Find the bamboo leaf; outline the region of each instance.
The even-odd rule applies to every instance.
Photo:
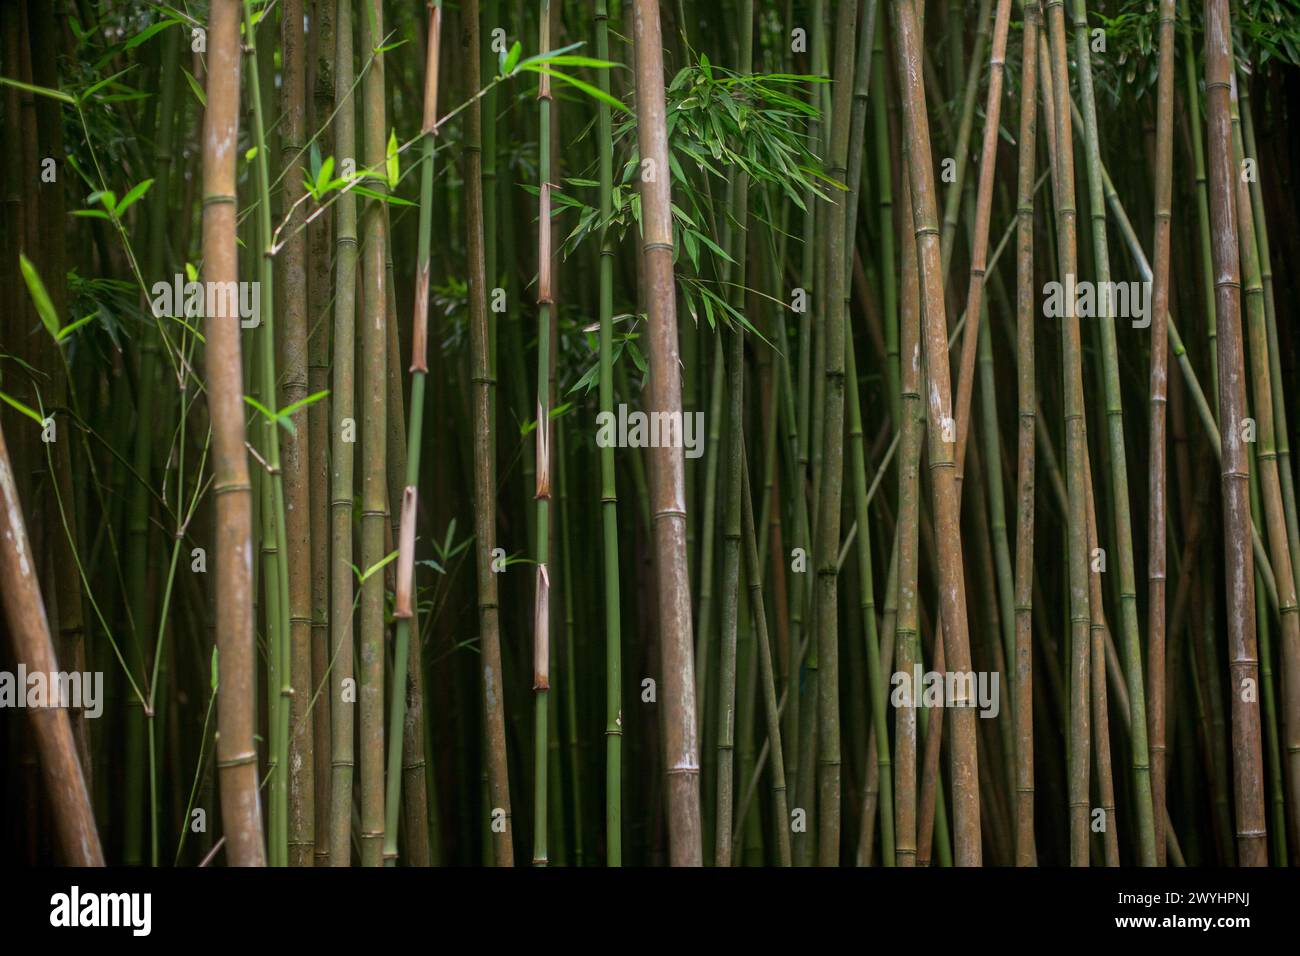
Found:
[[[60,90],[43,87],[25,83],[6,77],[0,76],[0,85],[5,85],[46,97],[52,98],[70,105],[76,105],[77,101],[73,96]]]
[[[145,195],[155,181],[151,178],[143,181],[131,189],[122,199],[116,208],[115,213],[119,218],[123,215],[126,209]]]
[[[25,255],[20,253],[20,267],[30,295],[39,315],[49,334],[58,341],[59,335],[59,320],[53,303],[35,267]]]
[[[1,391],[0,392],[0,400],[2,400],[40,425],[44,426],[44,419],[36,412],[23,403]]]
[[[632,115],[631,110],[620,101],[596,87],[576,78],[560,72],[537,66],[529,66],[524,68],[559,79],[575,87],[593,98],[627,114]]]

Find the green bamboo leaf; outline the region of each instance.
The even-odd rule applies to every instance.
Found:
[[[517,40],[511,47],[508,53],[504,54],[501,59],[500,70],[502,76],[507,76],[514,70],[519,61],[521,53],[521,43]]]
[[[389,188],[396,188],[399,180],[399,171],[398,144],[394,128],[391,132],[387,145],[386,164],[386,170]]]
[[[302,409],[328,396],[331,392],[327,389],[319,391],[300,400],[280,410],[279,416],[284,417],[290,416]]]
[[[51,336],[58,340],[59,328],[59,321],[55,308],[35,267],[25,255],[20,252],[20,267],[30,295],[42,321]]]
[[[129,50],[145,42],[153,36],[170,26],[179,22],[177,19],[166,19],[153,24],[138,33],[124,44],[123,50]]]
[[[31,419],[39,425],[44,426],[44,421],[39,414],[21,402],[15,399],[3,392],[0,392],[0,399]]]
[[[202,108],[206,109],[207,105],[205,91],[188,69],[181,67],[182,71],[191,90]]]
[[[92,313],[66,326],[57,333],[56,338],[57,342],[62,342],[76,330],[94,319],[96,314]]]
[[[6,85],[38,95],[49,97],[71,105],[76,105],[77,101],[74,97],[60,90],[43,87],[0,76],[0,85]]]
[[[392,552],[366,570],[365,572],[359,575],[359,580],[363,583],[371,576],[381,570],[398,556],[398,550],[393,550]]]
[[[135,186],[125,195],[117,206],[115,212],[117,216],[121,217],[127,208],[145,195],[155,181],[151,178],[143,181]]]
[[[527,69],[559,79],[575,87],[593,98],[627,114],[632,115],[631,110],[620,101],[609,94],[581,80],[563,73],[543,67],[529,66]]]

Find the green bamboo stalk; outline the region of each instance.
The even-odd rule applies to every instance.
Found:
[[[964,194],[964,184],[980,76],[985,64],[985,51],[989,44],[991,0],[980,0],[974,42],[964,84],[962,106],[955,143],[953,181],[947,184],[944,199],[941,244],[942,274],[945,288],[956,236],[956,227],[961,201]],[[996,102],[995,89],[1000,94],[1000,58],[995,49],[993,71],[990,76],[990,103]],[[989,164],[985,153],[981,162],[981,177]],[[1010,0],[999,0],[999,16]],[[950,35],[960,40],[961,30],[950,29]],[[986,130],[989,122],[996,131],[997,121],[986,120]],[[963,366],[963,377],[968,375]],[[961,7],[954,4],[954,10]]]
[[[1112,304],[1107,296],[1103,301],[1100,327],[1107,429],[1110,451],[1112,513],[1119,556],[1120,624],[1122,630],[1126,675],[1132,716],[1131,755],[1141,864],[1152,867],[1157,863],[1146,706],[1138,619],[1127,467],[1117,345]],[[1090,60],[1090,43],[1085,0],[1076,0],[1073,7],[1080,96],[1084,121],[1085,154],[1095,267],[1100,288],[1110,289],[1110,272],[1096,107]]]
[[[1196,73],[1196,58],[1193,49],[1191,19],[1187,0],[1180,0],[1181,16],[1183,22],[1184,84],[1191,137],[1196,193],[1199,250],[1203,282],[1203,299],[1206,312],[1206,332],[1211,354],[1217,354],[1216,300],[1207,179],[1201,115],[1201,103],[1198,79]],[[1210,363],[1210,389],[1216,408],[1220,392],[1217,362]]]
[[[843,469],[846,315],[847,252],[846,247],[846,202],[833,203],[824,225],[826,248],[825,342],[824,347],[825,393],[821,490],[818,498],[817,541],[818,769],[819,865],[838,866],[840,857],[840,819],[841,775],[838,647],[838,566]],[[828,174],[837,181],[846,181],[856,41],[855,4],[841,3],[838,8]]]
[[[396,620],[388,744],[383,857],[386,866],[396,866],[398,821],[401,799],[403,734],[399,732],[406,719],[406,688],[411,629],[418,626],[414,563],[419,478],[423,428],[424,395],[427,372],[429,257],[432,207],[434,137],[436,133],[439,53],[441,37],[441,3],[429,3],[421,151],[421,179],[416,278],[411,337],[411,396],[407,438],[405,486],[402,497],[394,612]],[[468,0],[473,14],[466,44],[472,85],[478,76],[477,12],[475,0]],[[477,292],[471,308],[485,307],[486,297],[481,274],[475,275]],[[466,136],[473,146],[477,129],[471,128]]]
[[[270,186],[260,73],[256,41],[256,25],[251,0],[244,0],[245,43],[249,51],[249,84],[253,118],[254,164],[257,175],[257,241],[261,303],[260,316],[259,377],[262,399],[270,414],[262,414],[263,456],[268,474],[263,495],[262,540],[271,653],[276,668],[269,687],[274,702],[272,716],[271,824],[270,863],[280,866],[288,866],[288,789],[290,714],[292,691],[290,679],[289,587],[286,567],[287,539],[283,479],[276,412],[277,380],[275,347]]]
[[[353,639],[354,590],[352,513],[355,446],[355,379],[357,299],[357,228],[355,195],[350,191],[340,194],[336,207],[333,353],[330,509],[331,513],[330,635],[331,807],[329,842],[331,866],[349,866],[351,859],[351,812],[353,795],[355,694]],[[334,68],[336,72],[334,134],[340,163],[355,156],[355,107],[353,99],[353,0],[337,0]]]
[[[600,471],[605,623],[606,688],[605,729],[605,818],[607,866],[622,866],[622,710],[621,611],[618,542],[618,505],[613,446],[600,449]],[[616,251],[611,232],[602,228],[600,253],[599,330],[600,365],[599,402],[601,415],[614,415],[614,393],[612,375],[613,268]],[[612,179],[613,151],[610,107],[602,101],[597,104],[599,146],[600,210],[602,222],[607,220],[612,210]],[[609,34],[607,0],[595,0],[597,58],[609,61]],[[600,91],[609,93],[609,71],[597,70],[597,81]]]
[[[547,568],[549,548],[550,461],[550,397],[548,385],[550,370],[552,288],[551,211],[551,96],[549,75],[540,73],[538,94],[539,112],[539,161],[540,191],[538,229],[538,343],[536,409],[536,557],[534,619],[534,669],[533,688],[535,692],[534,761],[534,834],[533,865],[547,865],[547,700],[549,685],[549,580]],[[550,0],[540,0],[539,51],[550,51]]]

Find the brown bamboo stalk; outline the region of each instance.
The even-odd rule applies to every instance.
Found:
[[[291,734],[289,742],[289,863],[296,866],[312,866],[314,853],[314,804],[313,723],[311,674],[312,574],[313,556],[309,478],[310,434],[306,407],[290,417],[295,428],[281,436],[281,462],[284,474],[291,657]],[[284,292],[282,335],[280,342],[281,395],[279,407],[286,407],[308,396],[307,232],[290,226],[277,259],[279,270],[276,287]],[[281,17],[282,67],[281,105],[283,113],[281,151],[286,167],[283,182],[283,208],[290,211],[304,194],[302,154],[306,123],[306,61],[303,0],[286,0]]]
[[[686,543],[686,509],[683,454],[681,446],[650,449],[651,488],[658,618],[662,667],[663,747],[667,784],[670,860],[673,865],[701,865],[701,845],[698,748],[696,730],[691,615]],[[642,175],[642,268],[644,301],[649,316],[647,334],[650,371],[647,400],[650,414],[668,414],[671,420],[681,415],[681,381],[676,320],[669,166],[659,4],[653,0],[635,0],[633,12],[636,59],[636,94],[638,143],[641,157],[651,164]]]
[[[1070,640],[1070,687],[1069,776],[1070,849],[1072,866],[1089,865],[1089,781],[1090,719],[1089,708],[1090,606],[1086,525],[1086,428],[1082,375],[1082,350],[1078,317],[1072,303],[1062,321],[1069,538],[1068,561]],[[1055,125],[1058,251],[1061,281],[1071,282],[1078,272],[1075,188],[1064,11],[1062,0],[1049,0],[1045,5],[1050,33],[1053,116]]]
[[[1147,664],[1148,668],[1147,717],[1157,866],[1166,865],[1164,826],[1166,755],[1165,669],[1166,536],[1166,424],[1168,361],[1168,312],[1171,265],[1170,245],[1172,192],[1172,165],[1175,0],[1161,0],[1159,14],[1159,61],[1157,107],[1154,255],[1149,399],[1150,403],[1148,562],[1149,568]]]
[[[1230,131],[1231,23],[1228,0],[1205,0],[1205,77],[1210,203],[1217,325],[1217,364],[1219,375],[1219,426],[1222,448],[1221,475],[1231,701],[1235,808],[1239,862],[1247,867],[1267,864],[1259,694],[1246,694],[1248,687],[1258,688],[1259,670],[1256,640],[1253,554],[1251,550],[1249,456],[1242,434],[1243,421],[1247,416],[1244,355],[1240,309],[1241,285],[1234,188],[1237,173],[1233,163]]]
[[[1017,866],[1035,866],[1034,820],[1032,595],[1035,509],[1035,428],[1037,401],[1034,352],[1035,347],[1034,204],[1038,54],[1038,41],[1041,12],[1038,0],[1029,0],[1024,5],[1017,200],[1017,331],[1018,427],[1015,593],[1015,650],[1013,696],[1016,747],[1015,849]]]
[[[944,300],[941,276],[939,229],[916,12],[911,0],[894,0],[905,134],[909,149],[908,172],[911,180],[913,217],[920,272],[928,415],[928,445],[932,504],[939,555],[939,600],[948,666],[959,673],[971,670],[958,504],[956,492],[953,421]],[[964,866],[978,866],[981,860],[980,815],[974,701],[952,700],[951,770],[955,837],[955,863]]]
[[[216,753],[227,860],[235,866],[263,866],[265,861],[254,732],[255,699],[252,561],[252,494],[246,453],[239,317],[229,297],[217,297],[227,308],[205,318],[206,387],[212,430],[216,532],[215,611],[219,674]],[[241,45],[239,0],[213,0],[207,32],[208,44],[207,106],[204,114],[203,197],[202,243],[205,281],[212,283],[234,283],[238,278],[236,231],[236,171]]]
[[[37,576],[37,570],[26,530],[14,473],[4,435],[0,428],[0,574],[5,582],[2,593],[8,630],[18,662],[32,672],[53,675],[59,670]],[[67,709],[62,706],[28,707],[36,747],[65,863],[77,866],[104,866],[103,855]]]
[[[385,554],[386,482],[386,369],[387,335],[385,202],[368,198],[364,208],[362,245],[364,318],[361,329],[363,467],[362,471],[361,566],[363,573],[377,566]],[[362,581],[360,667],[358,698],[360,717],[361,855],[364,866],[382,866],[384,830],[384,676],[385,662],[384,577],[376,571]],[[364,155],[367,168],[384,170],[386,154],[383,54],[376,52],[384,37],[383,0],[366,0],[360,19],[361,52],[371,60],[363,81]],[[369,187],[381,191],[387,188],[372,181]]]

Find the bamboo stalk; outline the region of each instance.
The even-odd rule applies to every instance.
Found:
[[[354,610],[353,537],[352,521],[355,447],[355,382],[358,256],[356,198],[351,191],[340,194],[336,208],[335,253],[336,265],[333,324],[333,355],[330,507],[331,511],[330,638],[331,808],[329,842],[331,866],[341,867],[350,865],[354,762],[355,691],[353,629]],[[355,107],[353,97],[353,0],[337,0],[335,43],[335,144],[341,162],[355,158]]]
[[[1141,864],[1149,866],[1157,865],[1145,695],[1142,673],[1127,468],[1115,324],[1108,296],[1104,301],[1100,326],[1107,433],[1109,437],[1112,505],[1119,562],[1120,604],[1125,666],[1132,715],[1131,754]],[[1110,271],[1097,119],[1090,59],[1090,41],[1084,0],[1074,0],[1074,21],[1080,94],[1084,124],[1085,152],[1095,265],[1101,289],[1110,289]]]
[[[1161,0],[1159,12],[1158,68],[1154,245],[1155,274],[1151,299],[1150,424],[1148,502],[1148,643],[1147,648],[1148,702],[1155,864],[1165,866],[1164,816],[1166,783],[1165,641],[1166,565],[1166,419],[1168,366],[1167,350],[1168,305],[1171,269],[1172,165],[1175,0]]]
[[[58,668],[12,466],[4,434],[0,428],[0,548],[0,571],[7,582],[2,594],[8,628],[18,662],[41,674],[56,674]],[[67,710],[59,706],[30,707],[29,714],[47,792],[51,801],[62,854],[67,864],[77,866],[104,866],[104,860]]]
[[[311,690],[312,543],[309,478],[310,434],[305,407],[290,417],[295,429],[286,432],[281,447],[286,516],[286,567],[289,595],[291,719],[288,778],[289,800],[289,863],[298,867],[313,863],[314,819],[313,711],[309,709]],[[306,61],[303,0],[287,0],[281,16],[281,154],[284,163],[282,204],[288,218],[304,194],[302,154],[306,122]],[[277,285],[283,292],[284,311],[280,349],[280,405],[286,407],[308,397],[307,238],[304,230],[293,229],[287,233],[277,263],[279,270]]]
[[[549,578],[547,566],[549,553],[550,459],[550,356],[552,336],[552,298],[553,267],[551,229],[551,106],[550,77],[543,73],[539,78],[538,98],[540,118],[539,149],[540,194],[538,220],[538,287],[537,302],[539,315],[536,406],[536,474],[534,492],[536,503],[536,562],[533,619],[534,646],[533,687],[535,692],[534,747],[534,834],[533,865],[547,866],[547,730],[550,654],[549,617]],[[550,1],[540,0],[540,52],[550,51]]]
[[[1016,729],[1016,801],[1015,805],[1016,865],[1031,866],[1037,863],[1034,829],[1033,678],[1032,618],[1035,523],[1035,431],[1037,400],[1035,355],[1034,192],[1039,29],[1042,15],[1038,0],[1028,0],[1024,5],[1017,197],[1017,379],[1018,411],[1015,597],[1015,641],[1013,698]]]
[[[1257,697],[1242,692],[1246,684],[1258,685],[1252,552],[1250,542],[1249,461],[1240,428],[1246,415],[1244,356],[1240,316],[1240,278],[1229,111],[1229,90],[1231,78],[1231,19],[1227,0],[1205,0],[1206,58],[1205,74],[1209,165],[1209,189],[1216,299],[1224,543],[1232,717],[1233,767],[1238,852],[1241,865],[1256,866],[1267,863],[1259,705]]]
[[[258,193],[257,238],[261,308],[258,382],[263,400],[271,415],[262,414],[263,454],[267,475],[263,482],[261,523],[270,642],[273,667],[268,669],[268,691],[273,699],[271,745],[271,814],[270,863],[279,866],[288,866],[289,799],[288,794],[290,714],[292,695],[290,664],[289,586],[286,565],[287,535],[278,421],[274,420],[277,402],[271,218],[267,136],[264,120],[259,56],[255,38],[256,27],[251,0],[244,0],[245,38],[249,53],[249,80]]]
[[[622,866],[622,740],[623,736],[618,511],[614,450],[612,446],[600,449],[600,473],[605,625],[606,683],[605,760],[605,816],[607,865]],[[600,327],[599,335],[600,361],[599,403],[601,415],[614,415],[614,393],[612,377],[612,340],[614,237],[606,227],[601,232],[599,291]],[[610,107],[602,101],[597,106],[599,143],[600,213],[605,222],[612,210],[613,149]],[[595,0],[596,46],[598,59],[609,60],[609,33],[607,0]],[[599,90],[609,94],[609,71],[597,70],[597,81]]]
[[[386,398],[387,306],[385,290],[385,204],[382,198],[367,198],[363,208],[363,320],[361,332],[363,460],[361,506],[361,625],[359,700],[360,705],[361,859],[363,866],[381,866],[385,835],[384,738],[384,577],[372,570],[383,560],[386,507]],[[363,80],[363,134],[365,167],[384,170],[386,157],[383,53],[378,50],[384,35],[383,0],[366,0],[365,16],[361,17],[361,48],[371,58]],[[386,184],[372,180],[371,188],[381,196],[386,194]]]
[[[205,360],[209,413],[212,422],[216,543],[215,605],[216,643],[219,659],[216,756],[227,859],[234,866],[263,866],[265,861],[254,732],[255,695],[252,554],[252,494],[245,448],[243,384],[236,304],[225,298],[227,310],[205,318]],[[211,283],[237,281],[236,206],[236,150],[239,104],[240,44],[240,10],[238,0],[213,0],[208,25],[207,106],[204,113],[203,204],[202,238],[205,280]]]
[[[682,448],[662,447],[650,450],[651,492],[664,709],[664,748],[667,783],[670,858],[672,865],[701,865],[698,749],[696,731],[689,586],[686,556],[686,510]],[[649,316],[648,338],[650,371],[648,403],[653,413],[681,414],[681,396],[672,259],[673,243],[661,31],[658,6],[653,0],[635,0],[633,11],[636,64],[637,133],[640,156],[653,164],[651,178],[642,182],[642,261],[645,299]]]
[[[908,168],[921,288],[928,416],[928,450],[931,473],[931,497],[939,555],[940,603],[947,666],[958,672],[971,671],[953,444],[944,438],[953,432],[951,393],[937,215],[925,96],[921,81],[920,54],[916,11],[909,0],[895,0],[900,81],[903,97],[905,136],[910,150]],[[956,861],[960,866],[978,866],[981,859],[979,780],[976,751],[975,714],[970,701],[959,699],[953,701],[951,755]]]
[[[1287,776],[1291,793],[1299,793],[1300,781],[1300,688],[1293,676],[1300,673],[1300,616],[1286,524],[1284,504],[1278,469],[1268,337],[1259,249],[1248,186],[1243,175],[1235,177],[1240,256],[1246,309],[1246,327],[1250,345],[1251,377],[1254,402],[1256,471],[1278,591],[1283,672],[1287,677],[1282,692]],[[1230,108],[1235,168],[1243,169],[1244,143],[1239,122],[1234,73],[1230,99]],[[1300,821],[1292,814],[1292,842],[1300,842]]]

